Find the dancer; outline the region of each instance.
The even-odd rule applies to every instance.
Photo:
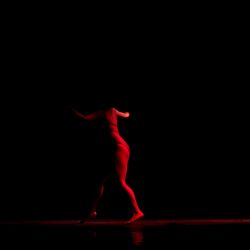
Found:
[[[114,140],[116,145],[115,156],[115,171],[118,177],[119,182],[123,190],[127,193],[133,208],[133,213],[132,217],[128,220],[128,224],[129,223],[133,222],[145,216],[139,207],[133,190],[128,185],[126,182],[127,171],[128,167],[128,163],[130,155],[130,150],[129,146],[126,142],[121,136],[118,129],[118,117],[127,118],[130,116],[129,112],[121,112],[113,107],[106,110],[99,111],[89,114],[85,115],[79,112],[74,109],[72,109],[76,116],[86,120],[105,119],[108,121],[108,125],[110,130],[110,134]],[[104,191],[104,187],[105,179],[100,186],[98,196],[93,206],[90,216],[93,218],[97,215],[96,209],[98,204],[98,202]]]

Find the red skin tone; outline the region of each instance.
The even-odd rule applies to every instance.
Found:
[[[126,222],[130,223],[143,217],[144,215],[140,209],[136,200],[134,192],[131,188],[126,182],[127,168],[128,170],[128,163],[130,155],[130,150],[129,146],[126,142],[121,136],[118,129],[118,117],[127,118],[130,116],[130,112],[121,112],[113,107],[109,109],[104,111],[99,111],[86,115],[79,112],[73,109],[74,114],[80,118],[87,120],[106,119],[108,122],[110,130],[110,134],[114,139],[116,143],[116,147],[115,156],[116,157],[115,164],[115,168],[121,188],[127,193],[133,208],[133,216]],[[100,187],[98,196],[91,212],[90,216],[95,218],[96,214],[96,209],[98,202],[104,191],[104,181]]]

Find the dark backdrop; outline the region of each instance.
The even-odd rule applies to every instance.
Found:
[[[98,183],[112,167],[112,144],[106,134],[106,127],[100,123],[81,121],[72,116],[69,107],[73,106],[83,112],[90,112],[105,104],[112,103],[123,111],[131,111],[130,119],[120,121],[121,133],[130,145],[132,151],[128,175],[128,181],[134,189],[140,204],[148,217],[243,217],[250,216],[248,171],[249,162],[248,157],[249,126],[248,121],[247,91],[240,84],[246,82],[245,68],[241,55],[241,47],[230,39],[232,29],[229,33],[226,26],[214,25],[187,19],[172,19],[171,23],[153,26],[146,23],[128,24],[132,28],[127,30],[127,24],[123,23],[111,26],[105,23],[85,24],[81,33],[78,25],[61,25],[49,24],[45,30],[42,24],[29,22],[27,26],[18,22],[14,23],[5,39],[1,102],[1,218],[78,218],[88,213]],[[131,211],[126,197],[115,180],[107,185],[107,191],[100,207],[100,215],[113,217],[128,216]]]

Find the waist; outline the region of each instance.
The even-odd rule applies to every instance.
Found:
[[[127,142],[123,139],[119,133],[111,133],[111,134],[113,138],[117,144],[123,144],[127,145]]]

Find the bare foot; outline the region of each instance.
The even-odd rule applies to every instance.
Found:
[[[138,212],[134,214],[131,219],[127,221],[128,224],[140,219],[140,218],[144,217],[144,213],[142,212]]]
[[[93,219],[97,217],[97,212],[96,211],[92,211],[89,216],[90,219]]]
[[[86,219],[93,219],[97,217],[97,212],[96,211],[93,211],[89,214],[88,218],[84,219],[81,219],[79,223],[81,224],[85,223]]]

